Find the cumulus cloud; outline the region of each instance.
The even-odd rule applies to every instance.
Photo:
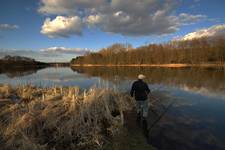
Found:
[[[46,35],[51,38],[60,37],[67,37],[73,34],[77,34],[80,35],[81,33],[82,26],[82,22],[80,17],[76,16],[71,17],[57,16],[56,18],[52,20],[49,18],[48,18],[45,20],[41,30],[41,33]]]
[[[83,48],[72,48],[58,47],[49,47],[51,48],[41,49],[42,52],[51,52],[49,53],[56,52],[70,54],[83,55],[91,51],[89,50],[91,49]]]
[[[179,39],[180,40],[189,40],[203,38],[211,38],[220,37],[225,38],[225,24],[220,24],[222,25],[215,25],[209,28],[201,29],[197,31],[190,33]]]
[[[3,30],[11,30],[18,29],[20,27],[16,25],[6,24],[0,24],[0,31]]]
[[[65,0],[67,1],[59,0],[41,0],[41,4],[38,11],[41,13],[51,15],[61,15],[66,16],[63,18],[67,18],[67,16],[75,16],[80,18],[79,29],[80,29],[86,26],[91,27],[99,27],[102,31],[107,32],[125,35],[132,36],[155,35],[160,35],[172,33],[178,30],[180,26],[189,24],[194,23],[207,17],[200,14],[194,15],[183,13],[177,15],[173,14],[176,7],[176,2],[173,0],[122,0]],[[66,33],[62,34],[56,30],[50,30],[53,35],[52,37],[62,37],[66,35],[76,34],[71,27],[64,27],[67,28]],[[58,20],[57,17],[52,21],[49,19],[45,22],[43,26],[52,22]],[[46,34],[46,31],[41,33]],[[56,21],[61,22],[63,21]]]

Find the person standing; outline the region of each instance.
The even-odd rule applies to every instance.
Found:
[[[142,74],[139,74],[138,76],[138,80],[133,83],[131,89],[130,94],[132,98],[134,95],[136,102],[137,114],[138,118],[141,117],[141,112],[142,110],[143,119],[145,120],[148,114],[148,95],[150,92],[150,90],[147,84],[142,80],[146,77]]]

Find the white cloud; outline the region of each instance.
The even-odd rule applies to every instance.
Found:
[[[183,13],[176,15],[173,13],[176,8],[176,0],[111,0],[65,0],[67,1],[59,0],[41,0],[41,4],[39,10],[40,13],[53,15],[76,16],[80,18],[82,23],[80,23],[80,29],[86,26],[90,27],[94,26],[100,28],[102,31],[107,32],[119,34],[132,36],[155,35],[162,35],[172,33],[176,31],[183,25],[194,23],[207,17],[206,16],[200,15],[194,15]],[[68,29],[66,33],[72,35],[77,33],[72,31],[73,28],[66,27]],[[66,36],[64,34],[60,34],[56,33],[57,36],[53,35],[52,37]],[[59,30],[51,30],[51,34],[53,34]],[[51,22],[49,18],[47,23]]]
[[[216,25],[209,28],[203,29],[201,29],[197,31],[190,33],[179,39],[180,40],[189,40],[203,38],[211,38],[220,37],[225,38],[225,24],[220,24],[222,25]]]
[[[67,37],[73,34],[77,34],[79,35],[81,34],[82,26],[82,22],[80,17],[76,16],[70,17],[58,16],[53,20],[52,20],[49,18],[46,19],[42,27],[41,33],[46,35],[51,38],[60,37]]]
[[[20,27],[16,25],[6,24],[0,24],[0,31],[3,30],[11,30],[18,29]]]
[[[104,3],[105,3],[105,0],[41,0],[41,6],[38,10],[38,12],[45,14],[55,14],[59,15],[66,14],[79,14],[81,10],[78,9],[89,9],[93,8],[98,7]]]
[[[100,15],[91,15],[87,17],[85,21],[87,24],[91,26],[94,25],[98,24],[102,21],[103,17]]]
[[[52,47],[48,48],[39,50],[42,52],[53,53],[57,52],[61,53],[70,54],[83,55],[87,53],[88,52],[90,52],[90,49],[84,48],[72,48],[58,47]]]
[[[205,15],[192,15],[184,13],[181,13],[178,18],[181,24],[186,25],[190,24],[203,20],[207,18]]]

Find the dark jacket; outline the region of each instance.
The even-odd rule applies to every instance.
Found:
[[[135,95],[135,99],[138,101],[142,101],[147,100],[148,96],[148,95],[150,92],[150,90],[147,84],[143,81],[139,79],[140,80],[135,81],[132,86],[130,93],[130,94],[133,98],[133,95]]]

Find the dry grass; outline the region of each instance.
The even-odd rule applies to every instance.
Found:
[[[6,85],[0,85],[0,143],[3,149],[102,149],[109,138],[119,133],[124,121],[123,116],[123,112],[130,109],[134,106],[134,101],[127,95],[118,93],[105,89],[92,88],[87,91],[81,92],[78,87],[69,87],[41,88],[30,86],[20,86],[13,88]]]
[[[153,67],[171,68],[177,68],[194,67],[217,67],[224,68],[225,66],[225,64],[223,63],[211,63],[195,64],[186,64],[178,63],[176,64],[71,64],[72,68],[73,66],[76,67],[151,67],[155,68]]]

